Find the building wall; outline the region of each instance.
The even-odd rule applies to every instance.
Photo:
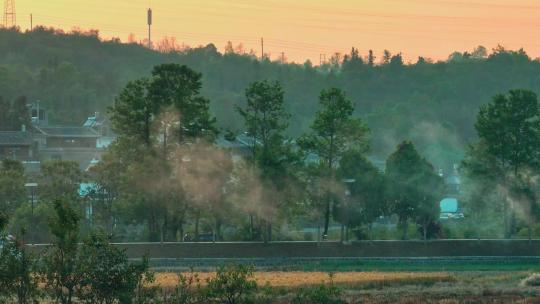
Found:
[[[45,149],[41,149],[39,153],[39,157],[42,162],[51,160],[74,161],[78,163],[81,169],[81,170],[85,170],[90,164],[93,159],[100,159],[104,151],[103,149],[87,148],[47,148]]]
[[[5,158],[18,160],[22,161],[31,160],[33,155],[30,146],[0,146],[0,159],[5,159]]]
[[[540,252],[540,241],[536,240],[530,243],[526,240],[438,240],[425,242],[421,241],[389,241],[357,242],[348,245],[332,242],[317,243],[313,242],[278,242],[265,244],[261,243],[190,243],[118,244],[121,248],[126,249],[130,257],[141,257],[147,252],[151,258],[268,258],[291,257],[423,257],[446,256],[534,256]]]
[[[91,138],[69,137],[48,137],[46,144],[47,148],[96,148],[97,138]]]
[[[528,257],[537,256],[540,252],[540,240],[484,240],[436,240],[427,242],[419,241],[370,241],[354,242],[350,244],[343,244],[336,242],[300,242],[244,243],[133,243],[115,244],[120,248],[125,249],[130,258],[140,258],[145,255],[155,259],[221,259],[225,258],[246,259],[261,258],[265,259],[288,258],[362,258],[431,257]],[[47,246],[41,246],[35,249],[41,250]]]

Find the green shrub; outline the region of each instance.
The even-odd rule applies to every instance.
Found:
[[[52,297],[58,302],[64,304],[71,304],[77,287],[82,282],[83,273],[78,269],[81,259],[78,248],[79,234],[79,216],[71,207],[68,202],[58,200],[54,202],[55,215],[50,221],[49,225],[51,232],[54,236],[54,240],[51,247],[48,248],[44,255],[41,272],[46,282],[46,287],[50,292]]]
[[[295,304],[315,304],[313,303],[322,304],[341,304],[345,303],[341,298],[342,294],[342,290],[333,284],[333,275],[329,274],[330,282],[327,284],[322,284],[318,286],[304,289],[302,289],[297,293],[293,299],[292,303]]]
[[[125,302],[121,303],[132,303],[143,304],[152,303],[152,300],[157,298],[158,287],[149,287],[150,284],[155,282],[155,274],[149,270],[149,260],[147,256],[142,258],[141,263],[135,263],[131,264],[131,275],[133,279],[135,289],[134,298],[130,299],[125,299]]]
[[[208,284],[207,289],[209,298],[213,299],[218,303],[225,303],[230,304],[245,303],[257,290],[257,285],[253,278],[254,267],[243,265],[231,265],[218,268],[216,277],[208,280]]]
[[[33,216],[32,213],[32,204],[29,202],[25,202],[16,209],[10,220],[9,229],[12,231],[20,231],[23,229],[27,230],[26,236],[27,240],[26,243],[34,243],[43,244],[51,242],[52,238],[49,228],[49,219],[54,217],[54,210],[53,205],[49,202],[42,202],[34,205]]]
[[[143,261],[142,265],[130,264],[124,250],[119,249],[110,244],[108,239],[102,234],[94,234],[87,238],[82,246],[80,251],[81,263],[78,269],[82,274],[82,280],[77,290],[77,296],[84,301],[91,303],[130,303],[135,297],[136,291],[148,267]]]
[[[540,286],[540,274],[535,273],[522,280],[521,284],[524,286],[531,286],[535,287]]]
[[[38,283],[36,278],[33,274],[36,268],[35,260],[26,250],[24,244],[17,242],[11,242],[7,240],[7,236],[0,233],[0,240],[2,244],[0,251],[0,292],[0,301],[15,297],[18,303],[23,304],[31,303],[38,298]]]
[[[165,303],[176,304],[189,304],[206,303],[208,300],[206,294],[206,290],[201,286],[201,282],[199,276],[191,270],[189,274],[185,275],[180,273],[178,275],[178,284],[169,296],[165,298]]]

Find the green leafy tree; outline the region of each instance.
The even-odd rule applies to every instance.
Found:
[[[88,303],[102,303],[106,304],[121,303],[131,303],[135,297],[139,282],[143,279],[144,271],[139,271],[139,265],[130,263],[124,250],[118,248],[109,243],[109,241],[103,234],[97,233],[92,233],[83,243],[80,250],[80,268],[79,270],[82,274],[82,280],[76,291],[78,298]]]
[[[371,225],[378,217],[388,213],[388,208],[385,197],[385,183],[384,176],[365,156],[361,151],[353,150],[345,152],[339,162],[338,176],[343,180],[347,181],[347,190],[349,194],[335,204],[334,213],[334,217],[348,229],[365,225],[371,230]]]
[[[411,218],[422,227],[424,238],[427,238],[427,228],[429,224],[437,219],[438,211],[438,203],[442,197],[443,191],[443,183],[442,179],[435,171],[432,165],[419,154],[411,141],[405,141],[398,145],[394,153],[389,156],[386,162],[387,195],[391,211],[397,215],[399,220],[399,225],[402,229],[402,238],[407,239],[408,222]]]
[[[500,191],[497,190],[504,180],[505,173],[501,171],[500,167],[496,165],[496,160],[486,152],[486,144],[480,143],[469,145],[465,157],[461,163],[460,170],[463,174],[464,182],[463,181],[464,203],[464,212],[471,220],[472,225],[477,237],[480,238],[482,230],[490,226],[504,226],[504,221],[498,222],[494,220],[500,217],[501,208],[505,203]]]
[[[244,119],[246,129],[247,133],[250,138],[251,158],[261,169],[263,175],[270,178],[276,175],[283,169],[287,161],[288,152],[288,148],[285,142],[284,132],[288,126],[288,121],[290,117],[285,111],[284,104],[284,91],[278,82],[261,81],[252,83],[246,90],[247,103],[245,108],[237,107],[237,110]]]
[[[42,164],[41,170],[41,174],[39,182],[39,193],[40,199],[50,202],[59,199],[65,199],[74,202],[78,200],[79,196],[78,192],[80,184],[82,180],[82,173],[77,162],[69,161],[55,161],[47,161]]]
[[[286,113],[284,106],[284,92],[281,86],[278,82],[261,81],[252,83],[246,90],[246,96],[247,102],[245,107],[237,107],[237,111],[243,117],[250,143],[249,142],[251,152],[250,159],[253,165],[257,167],[261,175],[262,180],[270,186],[278,190],[283,190],[287,184],[283,183],[291,176],[291,167],[294,157],[290,146],[287,142],[284,133],[288,126],[288,121],[290,116]],[[271,223],[269,219],[266,229],[265,240],[271,240]],[[279,197],[274,201],[280,201]],[[251,226],[249,230],[254,230]],[[280,206],[274,206],[276,209]]]
[[[503,178],[498,178],[499,183],[506,192],[511,191],[513,184],[520,184],[523,177],[538,168],[539,160],[538,150],[540,146],[540,107],[535,93],[527,90],[510,90],[507,95],[500,94],[495,96],[491,102],[481,107],[477,117],[477,121],[475,125],[479,139],[478,145],[482,146],[483,150],[475,149],[483,154],[469,152],[470,164],[476,158],[485,158],[493,161],[487,171],[482,172],[478,167],[468,166],[470,175],[482,175],[491,174],[495,172]],[[505,229],[505,236],[510,237],[515,229],[514,224],[515,214],[514,210],[515,206],[511,206],[512,201],[508,195],[504,205]],[[526,200],[529,206],[535,202]]]
[[[8,215],[12,215],[21,204],[25,202],[26,198],[25,179],[24,168],[20,162],[6,159],[2,161],[0,168],[0,209],[7,213]]]
[[[381,62],[384,65],[386,65],[390,64],[392,57],[392,55],[390,51],[388,50],[384,50],[383,52],[383,56]]]
[[[342,70],[346,73],[352,73],[360,71],[362,67],[364,64],[363,60],[359,53],[359,50],[353,47],[350,54],[345,56],[343,62],[342,66]]]
[[[140,79],[128,83],[117,98],[113,107],[109,109],[110,118],[112,123],[112,129],[122,139],[133,144],[144,144],[146,147],[150,147],[153,141],[152,132],[153,119],[157,114],[159,110],[159,105],[154,103],[148,96],[148,89],[149,83],[148,79]]]
[[[99,210],[105,226],[110,235],[114,236],[114,222],[117,217],[116,210],[117,204],[120,198],[120,194],[123,184],[123,174],[124,168],[121,161],[115,157],[115,153],[109,152],[103,156],[102,160],[95,166],[90,169],[90,177],[96,184],[96,188],[89,194],[90,198],[99,201],[101,207]]]
[[[9,241],[4,233],[0,230],[0,291],[0,302],[4,297],[8,300],[14,296],[19,304],[28,304],[33,303],[39,298],[38,285],[38,277],[34,275],[37,268],[34,256],[28,252],[25,245],[21,242]]]
[[[151,82],[149,87],[150,97],[154,104],[158,104],[162,103],[168,106],[172,106],[180,113],[179,122],[178,135],[180,143],[196,138],[205,138],[213,142],[218,133],[218,131],[215,125],[216,120],[210,113],[210,101],[206,98],[200,96],[202,74],[196,72],[184,65],[172,64],[162,64],[153,68]]]
[[[150,78],[136,81],[128,84],[110,111],[113,129],[118,135],[118,139],[109,151],[102,166],[98,166],[95,175],[103,177],[112,177],[111,183],[100,182],[112,190],[116,189],[120,192],[116,199],[132,206],[130,213],[136,218],[147,220],[150,240],[164,240],[167,236],[165,231],[170,227],[171,239],[177,240],[177,227],[182,226],[187,207],[179,181],[174,178],[173,167],[185,165],[184,160],[196,157],[190,149],[192,143],[203,140],[212,144],[218,133],[214,117],[210,114],[209,100],[199,95],[202,86],[201,75],[187,67],[176,64],[164,64],[154,67]],[[169,139],[171,135],[179,140],[173,145]],[[175,149],[168,149],[169,144]]]
[[[54,237],[52,246],[48,248],[44,256],[42,273],[45,279],[47,287],[51,292],[52,297],[57,301],[63,304],[71,304],[75,295],[76,289],[81,284],[84,274],[79,270],[81,256],[80,258],[78,245],[79,239],[79,216],[66,200],[56,200],[54,203],[55,215],[50,221],[49,227]]]
[[[54,214],[53,204],[48,202],[38,203],[32,208],[31,202],[28,201],[19,206],[12,216],[10,218],[10,223],[9,227],[11,231],[19,231],[26,230],[27,234],[25,235],[27,239],[26,243],[46,244],[51,242],[52,238],[49,228],[49,220]]]
[[[311,127],[312,132],[304,136],[299,140],[299,144],[305,152],[313,154],[318,157],[320,167],[324,176],[333,182],[336,176],[335,172],[340,159],[346,151],[353,150],[364,152],[368,151],[368,136],[369,130],[365,124],[359,119],[352,117],[354,110],[353,102],[347,98],[344,92],[335,88],[321,91],[319,99],[321,108],[317,113]],[[330,219],[332,200],[330,193],[326,193],[327,198],[324,208],[324,230],[323,234],[327,236]]]
[[[0,232],[4,232],[4,230],[7,226],[9,222],[9,218],[7,214],[3,209],[1,212],[0,210]]]
[[[27,98],[23,96],[16,98],[13,104],[11,110],[10,115],[10,119],[11,129],[18,131],[22,130],[23,126],[28,129],[29,129],[31,125],[29,108],[28,105]]]
[[[0,131],[13,131],[12,128],[10,116],[11,110],[11,103],[7,100],[0,96]]]
[[[375,60],[376,58],[374,54],[373,50],[369,50],[367,61],[368,66],[373,67],[375,64]]]

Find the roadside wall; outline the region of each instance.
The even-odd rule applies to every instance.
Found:
[[[540,256],[540,240],[534,240],[530,242],[526,240],[439,240],[426,242],[420,241],[389,241],[355,242],[348,244],[344,244],[333,242],[318,243],[314,242],[286,242],[258,243],[143,243],[115,244],[121,248],[125,249],[130,258],[138,258],[146,254],[151,258],[173,259],[236,258],[322,258],[387,257],[470,257],[474,256],[495,257],[529,257]]]

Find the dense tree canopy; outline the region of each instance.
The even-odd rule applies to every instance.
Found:
[[[442,199],[443,191],[443,181],[436,173],[432,165],[419,154],[411,141],[405,141],[398,145],[394,153],[390,155],[386,162],[386,175],[388,183],[387,197],[391,210],[399,217],[399,224],[403,230],[402,238],[407,239],[408,220],[413,219],[423,228],[424,237],[426,237],[427,227],[429,223],[437,220],[437,216],[439,212],[437,203]]]
[[[500,195],[503,199],[502,204],[504,208],[503,214],[505,222],[505,236],[510,237],[515,231],[515,218],[516,210],[526,210],[524,215],[530,227],[536,208],[536,180],[540,167],[540,156],[538,152],[540,145],[540,106],[535,93],[527,90],[511,90],[506,94],[497,94],[491,101],[480,108],[475,126],[480,140],[471,146],[463,163],[466,175],[475,180],[471,195],[476,195],[488,186],[499,190]],[[477,203],[483,201],[477,199]]]
[[[329,62],[316,67],[311,64],[277,63],[267,58],[260,60],[229,45],[224,55],[213,45],[165,52],[149,50],[139,45],[100,40],[95,32],[66,34],[57,31],[39,28],[23,34],[13,30],[0,30],[0,48],[7,55],[0,58],[0,108],[1,129],[15,130],[28,122],[27,103],[38,99],[50,110],[52,124],[80,124],[88,114],[108,108],[113,129],[119,137],[87,178],[74,162],[44,162],[40,179],[40,201],[51,202],[61,198],[75,205],[82,200],[77,190],[80,182],[87,179],[98,183],[99,193],[107,202],[99,213],[108,230],[120,240],[178,241],[184,239],[184,230],[210,232],[219,238],[222,233],[235,240],[272,239],[271,232],[293,238],[289,224],[301,227],[324,224],[324,235],[338,222],[350,228],[369,226],[382,215],[392,216],[391,221],[397,220],[406,236],[408,222],[418,224],[425,239],[437,218],[439,200],[442,196],[442,180],[435,169],[447,168],[462,159],[465,142],[477,140],[467,151],[464,166],[475,180],[481,183],[469,197],[476,214],[482,213],[493,197],[483,195],[496,188],[523,213],[533,214],[537,193],[539,126],[539,108],[533,91],[514,90],[505,95],[497,95],[490,104],[481,107],[474,125],[476,110],[494,94],[515,86],[538,89],[540,65],[523,51],[508,51],[499,46],[490,55],[482,46],[470,52],[452,54],[447,61],[434,63],[426,57],[408,64],[399,53],[384,52],[377,62],[375,53],[362,54],[354,47],[348,55],[334,54]],[[0,203],[15,210],[13,227],[24,226],[30,212],[28,204],[20,204],[24,176],[4,167],[0,173]],[[367,152],[380,159],[389,154],[384,174],[369,162]],[[251,139],[251,157],[246,157],[246,147],[232,141],[237,133]],[[51,204],[39,204],[37,224],[41,225],[52,210]],[[226,129],[228,144],[219,138],[220,145],[214,145],[220,129]],[[292,224],[293,210],[301,215]],[[535,223],[528,217],[529,229]]]
[[[310,64],[284,64],[267,60],[261,62],[251,55],[233,48],[226,54],[220,53],[214,45],[196,48],[186,48],[178,52],[155,52],[135,44],[121,44],[116,41],[100,41],[95,32],[69,34],[37,27],[34,31],[24,34],[11,30],[0,30],[0,51],[4,54],[0,59],[0,91],[5,100],[13,101],[17,96],[26,95],[29,101],[41,100],[42,104],[52,111],[50,118],[53,122],[79,124],[95,111],[104,112],[128,81],[142,78],[150,73],[155,65],[172,62],[187,66],[201,73],[205,85],[200,95],[209,99],[212,112],[217,117],[218,127],[246,132],[233,106],[244,99],[244,90],[251,82],[267,79],[280,81],[285,92],[284,107],[293,115],[287,133],[296,136],[308,131],[313,116],[318,109],[317,98],[321,88],[335,86],[343,89],[360,110],[354,114],[363,118],[373,132],[373,153],[381,159],[391,153],[396,144],[405,139],[413,139],[419,150],[438,167],[450,167],[461,160],[466,143],[475,138],[474,125],[475,115],[479,106],[496,94],[512,88],[528,88],[540,92],[540,62],[533,60],[523,51],[509,51],[499,47],[491,52],[481,48],[468,52],[456,52],[445,62],[432,62],[425,57],[414,63],[404,62],[397,52],[362,54],[355,48],[351,53],[332,64],[315,67]]]

